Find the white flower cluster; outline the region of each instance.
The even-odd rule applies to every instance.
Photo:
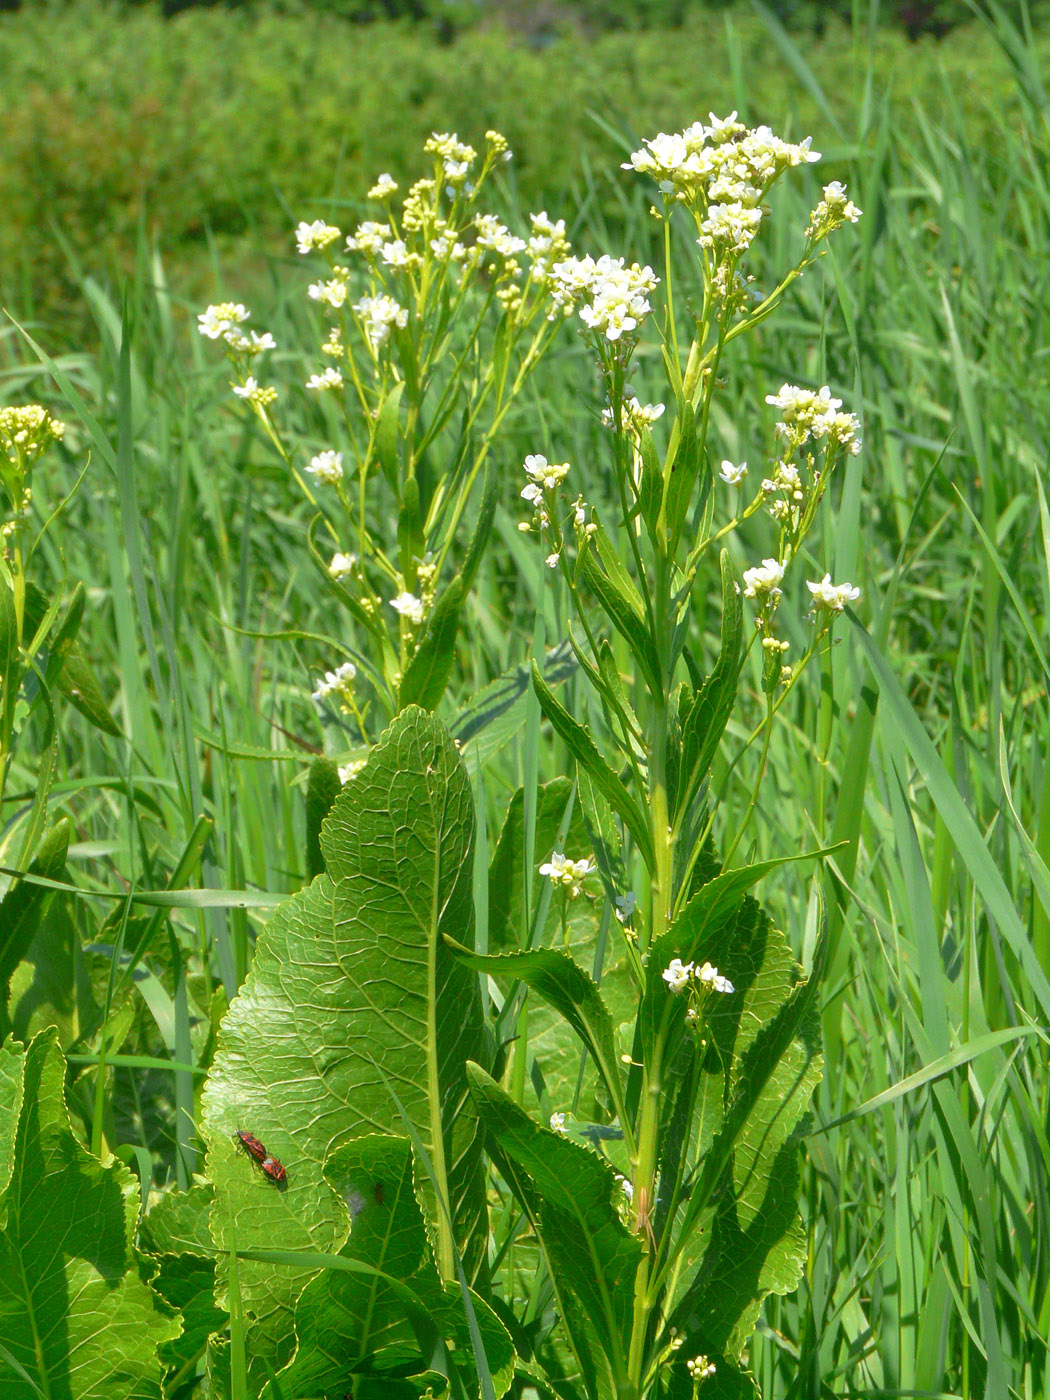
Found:
[[[313,300],[318,301],[337,309],[341,308],[345,304],[348,294],[348,269],[337,266],[334,270],[335,275],[331,279],[310,284],[308,288],[308,295]]]
[[[238,328],[249,319],[249,313],[242,303],[221,303],[210,305],[204,313],[198,314],[198,330],[201,335],[213,340],[222,339],[231,350],[241,355],[254,356],[277,347],[273,337],[269,332],[260,334],[253,331],[246,334]]]
[[[636,396],[632,396],[621,404],[621,421],[625,430],[638,438],[642,427],[650,427],[665,413],[665,405],[661,403],[653,404],[642,404]],[[610,405],[602,410],[601,420],[604,426],[611,429],[615,428],[615,413]]]
[[[543,283],[548,279],[554,263],[568,257],[570,246],[565,234],[565,223],[563,218],[553,222],[544,211],[538,213],[529,214],[532,232],[527,245],[527,251],[531,262],[534,278]]]
[[[784,524],[792,525],[796,523],[805,499],[804,485],[798,468],[794,464],[777,460],[774,465],[772,476],[762,480],[761,487],[767,499],[766,507],[773,518]]]
[[[673,994],[678,995],[691,984],[698,985],[703,989],[729,995],[735,991],[734,985],[709,962],[705,961],[698,970],[694,962],[683,964],[680,958],[675,958],[662,973],[662,977]]]
[[[764,192],[783,170],[820,159],[820,154],[810,149],[810,137],[799,143],[788,143],[763,125],[749,131],[734,112],[722,120],[709,113],[709,124],[697,121],[678,134],[661,133],[644,143],[644,149],[635,152],[622,167],[654,176],[662,193],[682,202],[693,203],[700,197],[706,204],[736,199],[745,187]]]
[[[784,566],[774,558],[765,558],[761,565],[744,571],[744,596],[750,599],[759,599],[764,603],[776,605],[782,596],[782,591],[779,586],[784,576]]]
[[[357,568],[358,558],[356,554],[351,553],[337,552],[329,563],[328,572],[333,579],[340,581],[352,575]]]
[[[540,505],[544,491],[555,490],[565,478],[570,468],[570,463],[552,464],[541,454],[530,454],[524,461],[523,467],[529,479],[529,483],[521,491],[521,497],[535,505]]]
[[[383,346],[389,337],[392,325],[403,329],[407,324],[408,312],[389,295],[381,295],[361,298],[353,307],[354,312],[361,319],[365,336],[374,352]]]
[[[376,182],[370,189],[367,196],[370,200],[385,201],[398,191],[398,186],[389,173],[384,172],[379,175]]]
[[[298,225],[295,232],[298,253],[306,255],[315,250],[322,250],[340,237],[340,229],[321,220],[316,220],[311,223],[302,220]]]
[[[625,259],[605,254],[596,260],[589,255],[583,258],[572,257],[553,264],[550,277],[554,314],[568,314],[580,301],[579,315],[584,324],[614,343],[635,330],[651,309],[648,294],[660,283],[651,267],[637,264],[625,267]]]
[[[716,1365],[706,1355],[702,1354],[686,1361],[686,1366],[689,1375],[694,1382],[701,1382],[716,1374]]]
[[[775,426],[776,435],[797,449],[811,438],[819,440],[826,438],[845,447],[851,455],[859,454],[861,447],[859,419],[853,414],[840,412],[842,401],[832,396],[827,385],[815,391],[784,383],[777,394],[766,396],[765,402],[780,409],[781,419]]]
[[[760,192],[749,186],[741,187],[741,192],[746,198],[710,205],[706,217],[700,225],[700,235],[698,242],[701,247],[714,250],[726,248],[736,253],[746,252],[759,230],[763,215]],[[747,203],[744,199],[753,199],[754,203]]]
[[[826,574],[820,582],[807,581],[807,586],[812,596],[812,610],[814,615],[820,610],[832,615],[840,614],[848,604],[857,600],[860,596],[860,589],[847,582],[836,585],[832,584],[830,574]]]
[[[327,671],[314,690],[312,697],[319,705],[331,696],[335,696],[341,702],[348,702],[352,696],[353,682],[356,676],[356,667],[349,661],[342,664],[334,670]]]
[[[809,224],[805,231],[806,237],[814,241],[822,239],[846,222],[857,223],[863,212],[847,197],[845,188],[840,181],[834,181],[823,187],[823,198],[811,215]]]
[[[234,395],[246,401],[259,408],[264,408],[275,401],[277,397],[277,389],[261,386],[253,376],[249,375],[241,385],[231,385]]]
[[[348,250],[361,252],[370,258],[376,258],[385,242],[392,238],[393,230],[389,224],[370,220],[366,220],[359,225],[355,232],[347,237],[346,246]]]
[[[343,477],[342,453],[332,450],[325,450],[313,456],[306,469],[308,473],[314,476],[320,483],[328,485],[336,485]]]
[[[554,850],[550,860],[539,867],[539,875],[548,877],[554,886],[559,886],[568,890],[570,898],[576,898],[581,891],[582,883],[587,876],[593,873],[596,868],[590,857],[579,860],[573,860]]]
[[[53,441],[61,440],[65,433],[65,424],[53,418],[47,409],[38,404],[0,407],[0,449],[13,466],[24,468],[37,459]]]
[[[479,214],[475,217],[474,224],[476,235],[476,246],[504,258],[510,258],[525,250],[527,245],[524,239],[510,234],[509,230],[492,214]]]
[[[323,370],[321,374],[313,374],[305,384],[308,389],[316,391],[325,391],[339,389],[343,384],[343,379],[340,370],[333,366],[329,366]]]
[[[441,163],[445,178],[451,186],[455,187],[464,185],[477,155],[476,150],[467,144],[460,142],[456,133],[433,133],[424,144],[424,152],[437,156]]]

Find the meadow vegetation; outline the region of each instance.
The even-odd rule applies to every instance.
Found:
[[[598,699],[566,644],[574,597],[519,528],[523,461],[568,461],[602,520],[616,517],[616,472],[594,344],[563,324],[486,444],[476,490],[449,559],[470,583],[456,600],[456,644],[415,691],[398,694],[411,653],[383,654],[371,709],[359,717],[316,702],[317,680],[354,649],[363,623],[324,582],[310,528],[317,504],[301,469],[315,454],[350,441],[350,426],[304,388],[326,328],[294,244],[299,219],[353,228],[379,171],[417,175],[423,139],[454,128],[481,148],[488,128],[503,131],[515,158],[492,177],[494,207],[517,229],[530,211],[563,217],[574,250],[672,270],[685,346],[698,310],[695,230],[650,216],[654,188],[620,167],[643,137],[734,109],[795,138],[811,133],[825,160],[801,167],[773,191],[773,216],[748,255],[758,286],[768,290],[797,259],[809,212],[837,177],[865,213],[790,285],[775,316],[726,347],[705,431],[717,462],[766,462],[778,410],[765,397],[786,383],[829,387],[863,422],[864,451],[837,466],[832,507],[821,512],[798,558],[808,578],[850,579],[862,589],[824,649],[781,703],[767,751],[749,746],[766,710],[770,681],[755,654],[727,723],[726,752],[713,759],[715,857],[735,845],[734,865],[835,847],[818,865],[788,865],[767,876],[757,893],[796,958],[808,968],[819,948],[823,1076],[798,1124],[804,1262],[798,1291],[767,1298],[748,1352],[763,1397],[910,1393],[1038,1397],[1050,1386],[1050,38],[994,10],[989,21],[914,46],[868,24],[834,28],[812,44],[757,18],[699,16],[670,40],[659,32],[566,37],[539,51],[491,30],[440,48],[399,27],[346,28],[331,18],[196,9],[165,23],[153,12],[43,8],[0,18],[0,370],[5,404],[43,403],[67,426],[31,469],[34,582],[55,607],[18,615],[21,669],[6,671],[4,869],[26,870],[64,888],[15,881],[0,909],[4,1015],[20,1041],[57,1024],[34,1072],[65,1093],[82,1157],[117,1151],[155,1205],[170,1186],[198,1201],[207,1145],[221,1195],[250,1164],[218,1146],[236,1095],[280,1077],[282,1045],[249,1019],[224,1030],[220,1068],[201,1102],[223,1021],[268,922],[292,939],[288,909],[272,912],[332,859],[335,765],[355,763],[385,728],[380,695],[430,700],[459,744],[457,801],[474,801],[477,829],[470,867],[478,949],[508,951],[507,870],[539,897],[537,824],[579,858],[593,853],[561,786],[581,752],[556,703],[607,738],[609,704]],[[138,1236],[164,1297],[197,1300],[183,1339],[155,1320],[172,1394],[190,1394],[208,1333],[227,1328],[227,1314],[206,1304],[212,1238],[171,1197]],[[279,387],[280,444],[195,329],[207,302],[244,301],[275,342],[266,379]],[[542,1122],[585,1083],[558,1058],[567,1043],[531,993],[510,1054],[510,1090]],[[266,1369],[246,1355],[235,1238],[220,1231],[220,1298],[234,1299],[229,1337],[208,1350],[220,1393],[258,1394]],[[709,672],[725,646],[723,580],[702,575],[690,616],[698,666]],[[324,1163],[324,1181],[409,1180],[404,1158],[386,1141]],[[760,512],[723,538],[727,578],[777,551],[776,523]],[[631,367],[631,390],[643,402],[669,396],[656,342],[643,343]],[[394,558],[416,526],[389,494],[369,523]],[[630,645],[595,609],[644,715],[650,695]],[[501,1265],[513,1279],[536,1272],[535,1246],[507,1224]],[[800,602],[779,612],[778,635],[800,656],[812,636]],[[554,947],[591,937],[548,904],[535,917]],[[551,1313],[539,1287],[514,1334],[520,1355]],[[388,747],[368,779],[375,807],[397,772]],[[535,658],[558,700],[531,700],[527,664]],[[30,1394],[0,1349],[0,1396]],[[433,740],[430,761],[456,768],[456,751]],[[488,544],[475,558],[469,528],[487,519]]]

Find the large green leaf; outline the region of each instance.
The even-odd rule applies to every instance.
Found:
[[[493,1158],[533,1221],[551,1265],[560,1310],[589,1384],[589,1394],[612,1395],[614,1384],[625,1379],[626,1349],[631,1332],[634,1281],[643,1250],[640,1241],[627,1230],[619,1215],[616,1202],[622,1199],[622,1187],[613,1168],[595,1153],[534,1122],[479,1066],[469,1067],[470,1087],[484,1124]]]
[[[0,1041],[10,1028],[8,1007],[11,979],[18,964],[27,954],[41,920],[54,895],[45,886],[16,879],[0,901]],[[58,881],[64,868],[72,826],[67,819],[61,819],[43,840],[28,870],[31,875]]]
[[[797,1286],[805,1256],[805,1238],[797,1215],[798,1147],[791,1136],[821,1075],[819,1021],[816,1012],[817,974],[804,981],[786,940],[752,898],[747,898],[732,920],[711,930],[699,954],[729,971],[735,990],[712,1007],[705,1034],[708,1041],[698,1095],[700,1129],[696,1135],[692,1194],[679,1225],[683,1240],[690,1237],[704,1248],[688,1243],[677,1289],[670,1303],[674,1320],[694,1350],[741,1360],[765,1294],[790,1292]]]
[[[472,871],[473,812],[468,779],[446,730],[432,717],[413,707],[399,715],[370,754],[366,767],[340,792],[320,836],[326,871],[278,909],[258,941],[252,971],[220,1028],[217,1053],[202,1099],[202,1134],[209,1146],[208,1173],[216,1188],[211,1229],[218,1247],[334,1253],[345,1243],[351,1225],[347,1205],[324,1177],[324,1163],[337,1146],[371,1133],[400,1132],[402,1119],[387,1086],[393,1086],[449,1193],[455,1242],[472,1277],[484,1249],[484,1193],[478,1129],[466,1094],[465,1060],[487,1058],[476,977],[454,959],[442,940],[445,932],[469,947],[473,940]],[[257,1383],[292,1358],[294,1305],[313,1270],[245,1260],[238,1275],[249,1323],[249,1366]],[[260,1173],[232,1138],[238,1128],[254,1133],[287,1167],[284,1190]],[[451,1277],[452,1239],[433,1200],[429,1205],[442,1275]]]
[[[63,1094],[65,1064],[53,1029],[38,1036],[25,1051],[13,1043],[0,1050],[0,1166],[7,1157],[6,1188],[0,1201],[0,1333],[6,1351],[43,1395],[60,1400],[159,1400],[162,1373],[157,1348],[176,1339],[182,1327],[178,1317],[161,1312],[160,1301],[143,1279],[132,1242],[138,1210],[138,1184],[128,1170],[116,1159],[104,1167],[72,1135]],[[11,1365],[0,1360],[0,1400],[25,1400],[35,1392]]]
[[[407,1317],[402,1297],[405,1287],[418,1295],[431,1327],[455,1338],[457,1364],[471,1374],[469,1333],[459,1287],[440,1283],[415,1193],[411,1150],[406,1139],[374,1134],[339,1148],[325,1165],[326,1179],[348,1205],[353,1224],[340,1256],[373,1266],[374,1273],[327,1270],[308,1283],[296,1308],[297,1354],[278,1380],[284,1394],[309,1395],[359,1388],[360,1378],[391,1380],[391,1372],[403,1374],[406,1366],[426,1366],[434,1343],[431,1339],[422,1358],[414,1320]],[[514,1351],[504,1327],[476,1295],[472,1299],[499,1396],[508,1388],[513,1371]]]

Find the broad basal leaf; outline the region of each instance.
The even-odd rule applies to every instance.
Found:
[[[466,1094],[465,1062],[486,1055],[477,980],[443,945],[444,932],[470,947],[473,940],[472,873],[473,812],[467,775],[443,726],[416,708],[397,718],[372,751],[364,769],[339,794],[320,836],[326,872],[278,909],[258,941],[252,972],[221,1025],[217,1054],[203,1096],[202,1133],[209,1146],[208,1173],[215,1186],[211,1229],[218,1247],[334,1252],[344,1244],[350,1229],[350,1212],[324,1176],[324,1162],[338,1146],[371,1133],[400,1133],[404,1127],[390,1090],[398,1095],[449,1194],[457,1246],[472,1277],[484,1249],[484,1192],[477,1125]],[[311,1275],[310,1270],[243,1260],[238,1277],[249,1324],[249,1365],[256,1384],[292,1358],[294,1304]],[[232,1137],[238,1128],[254,1134],[286,1167],[286,1181],[279,1185],[266,1176]],[[452,1276],[452,1241],[433,1202],[429,1203],[441,1274]]]
[[[0,1153],[8,1156],[7,1184],[0,1202],[0,1340],[42,1395],[66,1400],[160,1400],[162,1368],[156,1351],[179,1335],[182,1325],[176,1316],[163,1312],[160,1300],[142,1279],[132,1240],[138,1209],[138,1182],[118,1160],[104,1166],[84,1149],[72,1134],[63,1095],[65,1064],[53,1029],[38,1036],[25,1051],[11,1043],[0,1052]],[[25,1400],[34,1393],[22,1376],[0,1360],[0,1400]]]

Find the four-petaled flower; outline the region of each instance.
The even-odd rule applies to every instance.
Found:
[[[817,583],[807,580],[807,586],[812,596],[812,607],[814,614],[819,610],[834,614],[840,614],[847,604],[854,602],[860,595],[860,589],[847,582],[837,585],[832,584],[830,574],[826,573],[823,579]]]
[[[539,867],[539,875],[548,877],[554,886],[560,886],[568,890],[570,898],[574,898],[580,893],[584,879],[594,871],[596,867],[590,857],[574,860],[554,850],[549,861]]]

